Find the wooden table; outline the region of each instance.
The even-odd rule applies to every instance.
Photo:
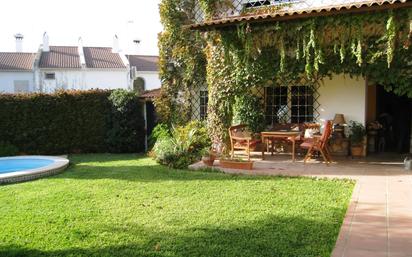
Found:
[[[262,132],[261,134],[261,138],[263,143],[266,144],[266,150],[269,152],[268,140],[271,139],[277,139],[275,138],[282,139],[287,139],[291,141],[292,143],[292,161],[295,162],[295,153],[296,145],[295,147],[296,142],[296,138],[300,136],[302,132],[298,131],[270,131],[266,132]],[[264,157],[265,149],[262,149],[262,159],[264,159]],[[272,142],[272,149],[271,153],[273,156],[274,145]]]

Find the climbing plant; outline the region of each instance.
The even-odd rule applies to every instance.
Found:
[[[200,33],[192,31],[184,27],[194,16],[194,0],[163,0],[159,7],[161,20],[164,30],[159,35],[159,62],[160,76],[162,83],[162,87],[160,95],[155,101],[156,109],[162,121],[169,124],[181,124],[190,120],[191,116],[191,111],[190,100],[191,94],[195,89],[206,85],[206,59],[204,51],[205,46],[205,42],[201,37]]]
[[[397,94],[412,97],[412,47],[410,47],[412,38],[412,8],[407,8],[358,14],[349,14],[262,23],[245,23],[212,29],[202,32],[187,30],[185,25],[190,24],[191,20],[171,19],[167,17],[177,15],[172,12],[171,4],[180,5],[188,0],[164,0],[162,4],[164,21],[177,22],[166,28],[159,47],[164,56],[163,60],[175,56],[184,64],[181,73],[164,71],[164,77],[176,82],[172,87],[184,91],[193,80],[206,81],[209,91],[208,124],[214,141],[226,142],[227,131],[233,116],[233,105],[236,101],[235,96],[250,94],[252,87],[261,87],[283,81],[300,81],[304,79],[309,83],[319,83],[323,78],[342,73],[354,76],[363,76]],[[218,16],[219,12],[229,7],[216,0],[198,0],[206,18],[211,19]],[[260,8],[258,13],[276,12],[279,8],[268,7]],[[179,46],[189,44],[184,52],[177,50]],[[206,65],[206,73],[195,69]],[[165,82],[168,89],[172,83]],[[175,53],[185,53],[180,56]],[[194,73],[197,78],[193,78]]]

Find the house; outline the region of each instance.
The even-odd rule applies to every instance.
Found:
[[[161,82],[159,76],[159,70],[158,66],[159,58],[158,56],[136,55],[125,55],[128,61],[131,69],[133,82],[134,86],[144,90],[152,90],[157,89],[161,87]]]
[[[36,55],[35,53],[23,53],[22,44],[23,36],[20,34],[15,35],[16,41],[16,52],[7,53],[5,52],[0,52],[0,93],[28,92],[33,91],[34,89],[34,76],[33,72]]]
[[[119,39],[115,35],[112,47],[94,47],[84,46],[80,38],[77,46],[57,46],[49,44],[49,37],[46,32],[43,36],[43,43],[39,48],[38,53],[23,53],[23,35],[19,34],[16,35],[16,52],[12,53],[0,52],[0,93],[6,93],[29,92],[42,92],[49,93],[59,89],[68,90],[113,89],[134,89],[133,85],[143,90],[151,90],[160,88],[160,82],[158,68],[158,56],[134,55],[124,55],[119,48]]]
[[[32,53],[6,53],[2,52],[0,55],[0,93],[9,93],[26,92],[30,92],[34,90],[34,81],[33,66],[36,54]]]
[[[92,89],[115,89],[119,88],[130,89],[129,71],[127,61],[122,58],[118,48],[118,40],[116,36],[114,39],[114,44],[113,48],[107,47],[84,47],[79,39],[79,46],[49,46],[49,39],[47,33],[43,37],[43,44],[38,53],[39,60],[36,72],[37,83],[36,88],[42,92],[52,92],[58,89],[89,90]]]
[[[298,74],[299,80],[280,76],[272,80],[269,75],[249,92],[258,96],[263,106],[267,126],[280,123],[322,122],[326,120],[333,120],[336,114],[344,114],[346,121],[356,121],[365,125],[378,120],[385,119],[391,124],[386,124],[386,133],[390,133],[384,149],[388,151],[412,152],[412,93],[408,93],[408,81],[412,81],[408,72],[411,61],[399,61],[396,68],[405,70],[404,75],[398,79],[398,83],[404,83],[402,88],[384,77],[386,73],[392,73],[390,50],[385,51],[386,58],[381,59],[381,64],[388,59],[388,64],[381,66],[374,73],[367,69],[375,64],[362,60],[373,46],[366,47],[359,37],[349,42],[342,43],[342,51],[347,51],[352,55],[340,61],[343,72],[335,71],[314,81]],[[364,30],[368,33],[382,33],[395,22],[389,10],[399,11],[412,9],[412,2],[405,0],[356,0],[322,1],[310,0],[306,1],[294,0],[259,1],[255,0],[231,0],[229,5],[224,3],[205,10],[203,4],[198,4],[189,16],[195,18],[186,26],[194,30],[205,32],[215,38],[209,41],[208,63],[213,62],[213,66],[220,67],[227,55],[220,54],[218,49],[225,49],[230,43],[223,44],[220,34],[232,32],[232,37],[238,37],[237,44],[231,44],[233,55],[255,47],[254,63],[259,62],[271,54],[282,64],[282,58],[295,58],[296,53],[293,47],[298,46],[300,54],[307,54],[304,49],[300,51],[302,45],[322,34],[329,36],[331,50],[336,37],[343,40],[350,35],[326,30],[311,37],[309,32],[303,36],[302,27],[307,26],[307,31],[311,32],[310,21],[322,17],[340,17],[346,15],[370,15],[387,13],[375,23],[383,22],[383,29],[372,30],[373,24],[365,24],[354,27],[352,31]],[[310,56],[306,57],[308,70],[318,69],[317,65],[323,65],[314,56],[322,58],[315,48],[316,44],[327,44],[323,42],[316,42],[305,46]],[[214,84],[207,85],[216,89],[211,92],[215,94],[222,88],[228,88],[230,82],[220,85],[227,77],[213,77]],[[357,59],[353,62],[359,62],[359,73],[346,71],[346,67],[350,65],[348,59]],[[221,123],[227,122],[215,117],[226,117],[220,113],[213,116],[215,124],[208,124],[213,128],[224,128]],[[273,78],[282,67],[274,62],[266,66],[273,69]],[[411,56],[407,41],[405,41],[402,58],[406,58]],[[213,110],[225,110],[219,101],[215,100]],[[300,27],[293,27],[298,21],[309,21]],[[240,45],[239,42],[247,42],[252,39],[254,45]],[[195,101],[197,110],[201,109],[201,101]],[[285,45],[283,37],[289,37],[290,41]],[[408,19],[402,27],[408,29]],[[348,27],[341,28],[342,32],[353,28]],[[292,36],[294,28],[297,32]],[[220,59],[213,59],[216,55]],[[216,71],[216,76],[221,75]],[[218,95],[213,95],[215,99]]]

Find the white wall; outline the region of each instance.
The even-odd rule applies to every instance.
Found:
[[[51,93],[59,89],[69,89],[84,90],[86,89],[84,76],[80,70],[51,70],[47,69],[47,70],[42,69],[40,72],[40,85],[41,91],[47,93]],[[45,73],[55,73],[55,79],[45,79]]]
[[[14,90],[14,81],[18,80],[27,81],[29,82],[29,91],[33,91],[34,87],[34,76],[33,72],[19,72],[15,71],[17,72],[0,72],[0,93],[15,93]]]
[[[332,79],[325,79],[318,92],[320,96],[318,100],[320,104],[320,116],[319,121],[329,120],[333,120],[336,113],[341,113],[345,115],[346,122],[348,123],[352,120],[365,124],[366,108],[366,83],[364,78],[352,78],[348,75],[339,74],[341,75],[334,75]]]
[[[98,71],[87,70],[85,73],[85,82],[87,89],[116,89],[120,88],[125,89],[129,89],[129,83],[128,74],[127,70],[117,71],[112,71],[104,70]]]
[[[161,87],[161,81],[159,77],[159,73],[158,72],[142,71],[138,71],[136,74],[137,77],[142,77],[145,81],[145,89],[148,90],[156,89]]]
[[[57,89],[81,90],[100,89],[115,89],[119,88],[128,89],[128,83],[129,83],[127,70],[117,71],[119,70],[92,70],[87,70],[42,70],[40,74],[41,87],[43,92],[49,93],[53,92]],[[51,80],[45,79],[45,73],[53,73],[54,71],[56,80]]]

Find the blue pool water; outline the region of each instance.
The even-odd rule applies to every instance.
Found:
[[[29,158],[29,159],[24,158],[18,159],[19,158],[7,159],[1,159],[0,157],[0,174],[14,172],[22,171],[39,168],[47,166],[53,163],[54,161],[55,160]]]

